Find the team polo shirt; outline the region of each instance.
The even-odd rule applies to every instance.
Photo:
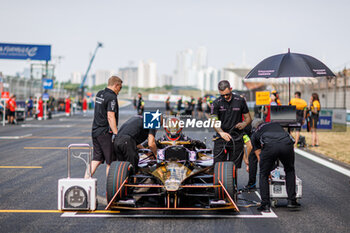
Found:
[[[105,89],[98,92],[95,99],[95,104],[94,117],[92,129],[92,137],[97,137],[102,134],[106,134],[110,129],[108,121],[107,112],[113,112],[115,113],[116,123],[118,127],[118,120],[119,108],[117,99],[117,95],[110,89],[109,88],[105,88]]]
[[[304,100],[300,98],[293,98],[291,99],[289,104],[292,105],[296,106],[296,108],[297,112],[296,110],[297,115],[301,116],[302,118],[304,113],[303,112],[306,107],[307,109],[307,102]]]
[[[315,109],[316,109],[318,113],[320,110],[320,105],[319,101],[315,100],[316,101],[313,101],[311,106],[310,107],[313,112],[314,110]]]
[[[229,102],[227,101],[222,97],[221,96],[214,101],[211,107],[211,113],[212,117],[217,119],[221,121],[221,128],[224,132],[228,132],[228,133],[239,123],[243,121],[242,116],[242,114],[246,114],[249,113],[249,110],[246,103],[245,99],[239,95],[238,95],[234,93],[233,92],[231,100]]]

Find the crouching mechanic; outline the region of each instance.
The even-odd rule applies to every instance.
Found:
[[[157,155],[157,147],[155,141],[156,129],[145,129],[143,126],[143,115],[137,115],[132,117],[123,124],[120,128],[114,143],[114,150],[116,157],[118,161],[127,161],[131,163],[134,169],[134,172],[137,172],[138,165],[139,159],[138,155],[137,148],[142,148],[141,143],[148,139],[148,147],[156,157]]]
[[[261,200],[262,198],[261,206],[257,207],[259,211],[270,212],[270,204],[269,181],[268,181],[270,173],[274,168],[275,164],[278,159],[282,162],[286,176],[286,186],[288,197],[288,208],[293,208],[301,206],[296,199],[296,188],[294,162],[294,142],[291,136],[277,123],[265,123],[260,119],[255,119],[252,124],[252,126],[255,131],[252,136],[251,141],[256,154],[259,159],[260,173],[260,177],[259,181]]]

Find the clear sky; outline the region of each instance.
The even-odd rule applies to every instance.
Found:
[[[189,48],[195,49],[200,46],[207,46],[209,65],[221,68],[229,63],[242,64],[242,55],[245,50],[247,64],[253,66],[266,57],[287,51],[290,47],[292,52],[304,53],[318,58],[336,72],[346,64],[350,67],[350,41],[349,18],[350,0],[295,0],[291,1],[279,0],[226,1],[188,0],[169,1],[165,0],[129,0],[119,1],[95,0],[61,0],[57,1],[43,0],[0,0],[0,42],[52,44],[52,56],[63,56],[60,67],[61,78],[68,79],[73,71],[85,72],[92,52],[98,41],[104,42],[104,48],[99,50],[91,70],[93,72],[98,69],[115,69],[126,66],[131,61],[137,62],[142,59],[151,59],[158,64],[158,74],[173,74],[176,62],[176,52]],[[6,74],[13,74],[29,66],[28,61],[0,60],[0,71]]]

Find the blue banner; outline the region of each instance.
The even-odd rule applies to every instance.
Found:
[[[317,128],[320,129],[330,129],[331,131],[332,127],[332,116],[320,116],[317,124]]]
[[[317,129],[327,129],[332,130],[332,125],[333,123],[332,116],[319,116],[319,118],[317,124]],[[304,129],[306,129],[307,128],[306,123],[305,121],[305,124],[301,127]]]
[[[42,96],[42,100],[44,101],[48,101],[49,99],[49,94],[47,93],[43,93]]]
[[[22,44],[18,44],[0,43],[0,59],[9,59],[28,60],[26,59],[35,60],[41,60],[50,61],[51,59],[51,45],[40,45]]]
[[[51,79],[43,79],[43,88],[46,89],[53,89],[53,80]]]

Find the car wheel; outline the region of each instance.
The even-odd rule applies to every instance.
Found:
[[[129,177],[130,174],[132,169],[131,170],[132,165],[128,162],[122,161],[114,161],[116,162],[112,162],[107,179],[106,186],[107,202],[109,203],[112,199],[115,194],[121,186],[125,180],[125,179]],[[117,196],[115,200],[121,199],[125,197],[127,194],[127,188],[123,187],[122,189]]]
[[[219,185],[219,179],[233,200],[237,199],[236,198],[235,179],[235,168],[234,163],[229,161],[224,161],[226,162],[219,162],[215,163],[214,172],[214,185]],[[219,199],[223,199],[227,196],[223,188],[219,187],[220,188],[215,188],[215,197]]]

